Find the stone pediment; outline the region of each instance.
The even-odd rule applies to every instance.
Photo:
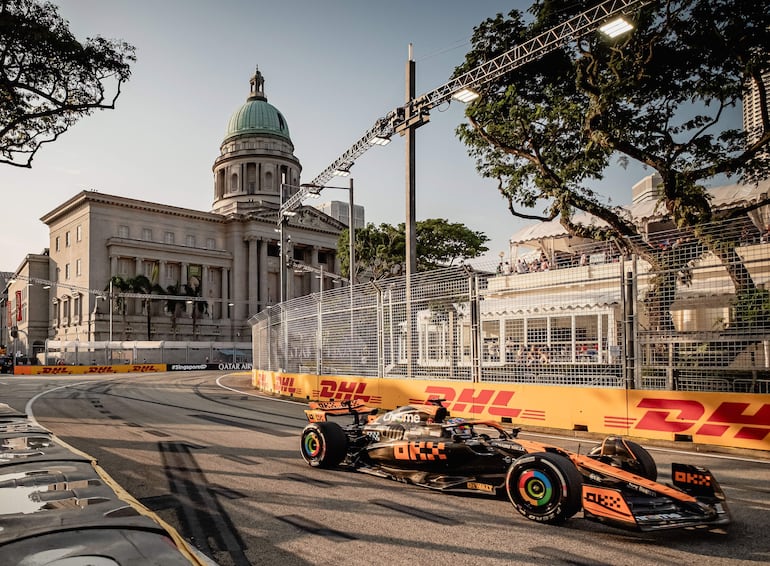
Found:
[[[289,225],[301,228],[314,229],[328,231],[339,232],[347,227],[346,224],[338,220],[311,206],[304,206],[298,210],[296,215],[289,218]]]
[[[303,206],[293,212],[297,213],[288,218],[288,226],[295,229],[301,229],[338,234],[348,225],[311,206]],[[255,202],[239,202],[236,209],[227,215],[235,219],[254,220],[262,222],[273,223],[277,225],[279,217],[279,210],[276,204],[259,201]]]

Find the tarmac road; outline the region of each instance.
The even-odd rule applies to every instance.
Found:
[[[725,531],[680,531],[652,534],[629,533],[582,520],[580,513],[561,527],[534,524],[516,513],[507,500],[447,495],[362,474],[309,468],[298,454],[299,435],[306,422],[302,404],[264,397],[251,388],[249,374],[195,373],[135,374],[85,379],[80,376],[49,378],[3,376],[0,380],[0,401],[20,410],[30,408],[38,422],[75,447],[92,455],[120,484],[219,564],[292,566],[324,563],[348,565],[487,565],[534,564],[607,565],[760,564],[770,563],[770,460],[737,455],[689,453],[646,445],[657,462],[661,479],[669,477],[671,460],[710,467],[724,488],[735,522]],[[575,450],[587,451],[593,441],[549,437],[545,440]]]

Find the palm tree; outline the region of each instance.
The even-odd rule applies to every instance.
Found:
[[[178,318],[181,313],[184,303],[182,300],[175,298],[170,298],[166,300],[166,309],[171,317],[171,330],[175,333],[177,329],[177,322]],[[166,290],[166,294],[170,295],[179,296],[181,295],[180,286],[177,282],[177,284],[167,286]]]
[[[149,296],[143,300],[146,319],[146,323],[147,341],[152,338],[151,324],[152,320],[152,298],[148,295],[158,295],[164,293],[163,288],[157,284],[152,284],[150,280],[144,275],[138,275],[127,282],[132,292],[144,294]]]
[[[126,299],[121,294],[130,291],[131,287],[128,280],[122,278],[121,276],[116,275],[112,276],[108,284],[105,288],[105,291],[110,292],[110,307],[114,313],[116,311],[121,314],[122,320],[122,332],[123,340],[126,340]]]
[[[193,335],[195,335],[198,321],[207,310],[208,309],[208,305],[206,301],[198,300],[194,300],[191,314],[193,326]],[[197,298],[201,297],[201,288],[199,283],[197,283],[197,278],[192,281],[184,284],[185,296]]]

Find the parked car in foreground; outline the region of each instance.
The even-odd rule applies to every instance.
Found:
[[[562,523],[582,509],[585,518],[628,529],[647,531],[678,528],[725,526],[731,521],[724,494],[711,472],[701,466],[672,463],[671,486],[657,482],[657,465],[647,450],[631,440],[616,436],[609,436],[587,454],[578,454],[553,445],[517,438],[519,429],[506,430],[496,422],[451,417],[440,398],[421,405],[407,405],[382,414],[360,401],[328,402],[311,402],[305,412],[309,421],[301,436],[301,455],[309,465],[322,468],[345,468],[447,492],[506,495],[516,510],[531,521],[554,524]],[[345,425],[332,421],[329,417],[348,417]]]

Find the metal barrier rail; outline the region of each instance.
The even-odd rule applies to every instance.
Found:
[[[655,241],[630,243],[647,247],[652,264],[636,256],[624,256],[613,242],[595,243],[571,253],[553,251],[553,258],[533,257],[502,269],[484,271],[455,267],[412,275],[408,301],[405,277],[395,277],[304,296],[269,308],[251,318],[255,369],[313,374],[516,383],[536,382],[585,386],[747,392],[746,379],[751,380],[750,392],[764,392],[770,376],[770,292],[764,288],[770,277],[770,243],[761,238],[756,228],[747,220],[703,227],[700,235],[675,231],[655,235]],[[732,253],[718,257],[709,251],[710,239],[733,244]]]

